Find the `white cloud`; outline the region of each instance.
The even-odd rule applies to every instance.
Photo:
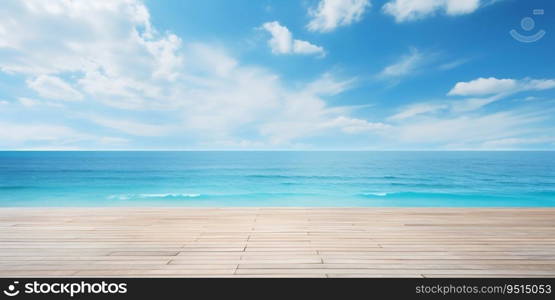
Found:
[[[535,145],[549,143],[555,143],[555,138],[551,137],[547,137],[529,138],[524,137],[522,138],[508,138],[492,140],[486,141],[482,143],[480,147],[484,149],[493,150],[517,150],[523,148],[528,148],[532,145]]]
[[[298,40],[294,40],[293,45],[293,51],[294,53],[303,54],[317,54],[324,55],[325,52],[323,48],[319,46],[314,45],[306,41]]]
[[[276,20],[272,22],[263,23],[262,27],[266,30],[271,33],[272,37],[268,42],[269,45],[274,53],[279,54],[285,54],[293,52],[293,40],[291,32],[285,26],[281,26]]]
[[[329,74],[324,74],[322,77],[307,85],[303,90],[287,93],[284,97],[284,102],[280,104],[282,108],[277,110],[284,112],[277,116],[270,116],[268,120],[261,126],[261,131],[262,135],[268,137],[272,144],[281,144],[288,143],[301,137],[322,135],[334,130],[349,134],[368,133],[378,133],[388,128],[387,124],[359,119],[346,116],[351,108],[345,107],[327,107],[325,103],[320,97],[320,95],[333,95],[341,92],[352,85],[352,80],[337,81]]]
[[[555,80],[551,79],[533,79],[527,78],[522,80],[510,79],[498,79],[494,77],[488,78],[480,78],[467,82],[459,82],[449,91],[448,95],[455,96],[482,96],[489,95],[508,94],[525,91],[534,90],[543,90],[555,88]]]
[[[147,10],[139,1],[127,0],[99,1],[40,1],[6,0],[8,9],[0,10],[0,26],[11,30],[0,31],[0,67],[2,71],[24,77],[30,85],[40,86],[37,91],[43,98],[61,99],[74,98],[68,87],[90,101],[64,104],[65,108],[59,114],[84,123],[74,127],[47,114],[35,123],[26,124],[43,110],[23,108],[23,99],[2,107],[10,113],[0,115],[0,144],[16,148],[40,146],[58,148],[78,145],[121,144],[143,136],[154,137],[162,136],[183,148],[203,147],[207,149],[219,144],[225,147],[289,148],[301,144],[306,137],[329,135],[359,135],[363,138],[376,137],[395,143],[456,143],[457,134],[465,144],[476,144],[503,139],[520,138],[537,118],[528,115],[512,113],[480,116],[475,111],[472,115],[451,117],[433,113],[453,112],[457,106],[447,103],[436,103],[427,107],[412,107],[391,117],[393,124],[354,117],[350,108],[328,106],[325,98],[340,94],[353,87],[357,80],[353,78],[339,78],[331,73],[324,73],[308,82],[285,82],[273,71],[254,65],[246,65],[228,54],[224,48],[212,44],[187,42],[169,32],[159,33],[150,23]],[[406,76],[418,71],[427,61],[423,54],[415,50],[384,70],[383,75],[391,79]],[[314,45],[295,40],[289,31],[283,46],[277,41],[275,47],[295,53],[315,52]],[[517,90],[540,90],[555,87],[555,80],[524,79],[518,81]],[[105,132],[107,127],[120,131],[126,138],[93,135],[89,132]],[[45,100],[37,98],[27,104],[46,104]],[[49,94],[38,92],[47,85]],[[88,128],[84,133],[76,128]],[[15,114],[22,121],[16,123]],[[474,138],[470,132],[479,132]],[[468,99],[454,102],[461,104]],[[473,106],[468,102],[467,111]],[[91,121],[99,127],[91,127]],[[16,34],[23,31],[29,35]],[[474,107],[481,105],[477,100]],[[51,30],[65,28],[72,30]]]
[[[552,137],[551,130],[543,124],[552,118],[553,110],[545,109],[545,105],[538,104],[541,109],[527,105],[496,112],[490,112],[486,110],[478,111],[483,106],[506,97],[506,93],[482,98],[470,98],[459,100],[446,100],[434,102],[411,104],[387,119],[393,122],[392,127],[384,131],[382,144],[389,145],[393,149],[401,147],[405,149],[413,145],[414,149],[454,149],[458,150],[479,149],[531,149],[536,145],[544,145],[550,141],[538,139],[538,137]]]
[[[387,124],[379,122],[372,123],[365,120],[353,118],[339,117],[332,120],[328,123],[324,125],[333,128],[340,128],[343,132],[351,134],[355,134],[365,132],[369,132],[380,131],[391,128],[391,126]]]
[[[22,1],[8,0],[4,9],[0,11],[0,26],[6,29],[0,38],[3,42],[0,46],[0,70],[9,73],[18,73],[27,75],[30,83],[40,92],[49,97],[60,97],[67,100],[81,98],[75,90],[82,94],[89,94],[92,98],[113,106],[131,108],[159,104],[153,98],[162,96],[160,87],[170,83],[177,78],[184,59],[178,50],[181,44],[180,39],[171,33],[159,34],[151,27],[147,8],[138,0],[90,1],[79,0],[73,1],[34,1],[30,0]],[[70,73],[74,75],[70,82],[63,82],[58,76]]]
[[[210,75],[220,78],[225,78],[231,74],[238,68],[239,62],[230,56],[221,49],[200,43],[196,43],[189,45],[189,56],[195,58],[194,61],[188,62],[188,69],[204,72],[210,72]]]
[[[513,79],[499,79],[492,77],[488,78],[480,78],[467,82],[458,82],[447,95],[472,96],[479,96],[503,93],[510,92],[514,91],[517,87],[517,81]]]
[[[517,137],[532,132],[530,125],[542,120],[545,116],[531,114],[517,111],[511,112],[502,112],[484,115],[466,115],[454,117],[431,117],[420,120],[405,123],[396,127],[394,136],[401,142],[425,145],[438,145],[443,146],[448,145],[452,148],[457,148],[461,149],[467,147],[471,148],[481,144],[485,141],[503,139]]]
[[[40,75],[33,79],[27,80],[27,85],[34,90],[41,96],[45,98],[57,100],[71,101],[75,101],[82,100],[83,98],[82,94],[73,88],[66,82],[58,77],[45,75]]]
[[[93,143],[96,145],[102,145],[110,147],[124,144],[128,141],[122,138],[105,136],[98,136],[78,131],[69,127],[61,125],[56,125],[45,123],[28,123],[22,124],[0,121],[0,147],[4,148],[17,147],[20,149],[31,149],[36,150],[45,149],[79,149],[76,145],[80,143]]]
[[[79,139],[81,135],[69,127],[46,124],[17,124],[4,122],[0,122],[0,140],[8,143],[13,142],[40,141],[48,141],[69,140]]]
[[[341,116],[334,119],[329,119],[328,113],[333,113],[329,110],[326,114],[322,115],[311,114],[310,119],[302,120],[295,118],[295,121],[283,121],[269,122],[262,127],[262,134],[269,136],[272,143],[277,145],[287,143],[300,137],[315,136],[322,135],[334,129],[349,134],[373,133],[378,134],[390,128],[390,125],[379,122],[368,122],[367,120],[344,117]]]
[[[455,101],[451,100],[447,100],[414,104],[403,108],[397,113],[387,119],[394,121],[399,121],[412,118],[416,116],[429,115],[439,112],[450,113],[459,115],[466,112],[476,111],[485,106],[505,98],[513,94],[521,92],[543,90],[555,88],[555,80],[551,79],[532,79],[528,78],[520,80],[514,79],[499,79],[492,77],[488,78],[480,78],[467,82],[457,82],[447,95],[452,96],[466,96],[470,97]]]
[[[29,121],[31,114],[44,113],[41,120],[54,120],[51,114],[57,113],[61,116],[71,116],[71,120],[59,120],[90,127],[92,122],[100,125],[89,130],[104,132],[108,126],[138,140],[142,136],[164,136],[183,147],[205,146],[224,142],[229,145],[267,145],[286,147],[307,135],[324,135],[331,132],[351,134],[369,132],[381,126],[365,120],[350,118],[350,109],[327,106],[324,97],[341,93],[353,85],[354,79],[339,79],[327,72],[310,82],[284,83],[274,72],[258,66],[244,64],[228,54],[222,47],[204,43],[190,43],[169,32],[160,33],[151,25],[148,11],[140,0],[91,1],[81,0],[24,1],[7,0],[6,9],[0,10],[0,26],[8,30],[0,32],[0,70],[26,78],[28,85],[45,98],[64,100],[83,98],[91,100],[77,104],[70,103],[62,110],[31,110],[19,105],[21,122]],[[276,22],[271,27],[287,38],[275,41],[276,50],[302,54],[323,54],[324,50],[320,47],[295,39]],[[60,138],[56,145],[67,145],[68,138],[61,134],[49,136]],[[31,104],[48,104],[42,98]],[[86,140],[101,143],[101,138],[91,138]],[[164,122],[156,124],[152,122],[153,117]],[[103,141],[120,138],[107,136]],[[8,120],[4,113],[0,120]],[[75,144],[83,141],[75,138]],[[71,132],[78,137],[80,132]],[[121,119],[110,117],[118,115]]]
[[[555,79],[526,79],[520,82],[522,86],[521,87],[520,91],[531,90],[535,90],[537,91],[551,89],[555,88]]]
[[[347,90],[353,86],[356,80],[357,79],[353,78],[346,80],[338,80],[330,73],[324,73],[321,77],[307,85],[304,91],[311,94],[320,95],[329,95],[331,96],[339,94]]]
[[[322,135],[334,130],[351,135],[367,133],[379,134],[391,127],[389,125],[379,122],[370,122],[366,120],[341,116],[335,117],[331,117],[339,113],[332,109],[323,110],[315,107],[321,104],[316,101],[312,103],[296,103],[297,107],[286,116],[290,119],[275,120],[264,124],[262,128],[262,134],[269,137],[272,144],[278,145],[283,144],[287,144],[301,137],[314,136]],[[297,117],[303,113],[309,116],[303,119]],[[316,108],[316,113],[312,113],[307,109],[313,109]],[[290,101],[297,101],[293,97]]]
[[[147,10],[141,2],[132,0],[102,1],[64,1],[60,0],[50,1],[38,1],[28,0],[20,1],[6,0],[4,8],[0,13],[1,26],[5,29],[1,37],[4,58],[0,64],[2,71],[32,74],[47,74],[78,71],[101,68],[111,74],[123,72],[127,69],[134,70],[132,58],[140,54],[144,56],[151,55],[144,45],[151,43],[152,31]],[[159,66],[153,63],[154,68]]]
[[[309,9],[309,14],[312,18],[307,26],[309,30],[313,31],[326,32],[332,31],[340,26],[346,26],[361,20],[365,10],[371,6],[370,0],[320,0],[320,1],[317,7]]]
[[[18,97],[18,102],[22,105],[26,107],[32,107],[36,106],[40,104],[40,102],[36,100],[24,97],[20,97],[19,99]]]
[[[459,115],[463,113],[475,111],[485,106],[505,98],[513,94],[526,91],[543,90],[555,88],[555,80],[549,79],[533,79],[527,78],[522,80],[510,79],[499,79],[492,77],[488,78],[480,78],[467,82],[457,82],[448,94],[450,96],[466,96],[470,97],[455,101],[448,100],[433,102],[425,102],[407,106],[394,115],[387,119],[394,121],[399,121],[412,118],[416,116],[428,115],[440,112],[444,112],[453,113]]]
[[[398,61],[386,67],[380,72],[379,77],[386,78],[397,78],[409,75],[417,71],[419,67],[423,64],[425,59],[423,54],[421,53],[415,48],[411,48],[410,53],[401,57]]]
[[[91,116],[90,119],[92,121],[103,126],[115,129],[125,133],[137,136],[163,136],[169,133],[172,129],[170,126],[147,124],[139,122],[127,120],[116,119],[112,119],[96,116]]]
[[[183,63],[183,57],[177,53],[182,43],[180,38],[173,34],[169,34],[165,37],[154,41],[150,41],[143,39],[139,39],[139,42],[143,42],[145,46],[152,56],[156,58],[153,67],[154,71],[151,76],[156,79],[164,79],[165,78],[171,81],[175,80],[179,73],[179,69]]]
[[[498,79],[492,77],[488,78],[480,78],[467,82],[458,82],[448,94],[450,96],[472,96],[469,98],[451,103],[451,110],[458,113],[476,110],[481,108],[489,104],[500,100],[513,94],[528,91],[535,91],[555,88],[555,80],[549,79],[533,79],[527,78],[522,80],[510,79]]]
[[[442,12],[450,16],[462,15],[471,13],[477,10],[482,4],[480,0],[393,0],[383,5],[383,10],[385,13],[393,16],[397,22],[402,22],[420,19],[434,15],[439,12]]]
[[[62,108],[65,107],[61,104],[57,102],[53,102],[41,100],[33,99],[25,97],[19,97],[17,100],[19,104],[25,107],[29,108],[44,107],[49,107]]]
[[[278,54],[314,54],[325,55],[325,51],[322,47],[314,45],[306,41],[299,40],[293,39],[292,34],[287,27],[280,25],[280,23],[276,21],[271,22],[263,23],[262,28],[269,32],[272,36],[268,43],[273,53]]]
[[[388,118],[389,120],[398,121],[408,119],[418,115],[426,114],[436,112],[448,108],[448,105],[444,104],[430,103],[420,103],[418,104],[411,105],[405,108],[396,114]]]
[[[469,98],[451,103],[451,111],[457,113],[468,112],[472,111],[477,110],[487,105],[500,100],[505,96],[503,95],[496,95],[491,97],[479,98]]]

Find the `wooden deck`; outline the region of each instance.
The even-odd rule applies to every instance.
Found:
[[[555,277],[555,209],[378,208],[93,208],[1,208],[0,213],[0,277],[42,276],[165,277],[441,277]]]

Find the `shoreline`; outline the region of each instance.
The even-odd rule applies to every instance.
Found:
[[[461,208],[415,207],[411,208],[371,207],[340,208],[308,207],[71,207],[1,207],[0,212],[0,276],[5,277],[241,277],[534,277],[555,277],[555,208],[541,207],[527,208]]]

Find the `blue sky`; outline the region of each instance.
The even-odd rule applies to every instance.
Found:
[[[553,55],[555,48],[555,2],[544,0],[353,0],[253,1],[244,0],[170,1],[138,0],[72,1],[6,0],[0,9],[0,149],[92,150],[96,149],[231,150],[250,149],[389,150],[510,150],[523,149],[552,150],[555,146],[555,62]],[[512,29],[519,35],[516,39],[509,33]]]

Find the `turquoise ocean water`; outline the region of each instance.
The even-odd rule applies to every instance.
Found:
[[[0,152],[0,206],[254,206],[385,207],[482,207],[486,206],[497,207],[555,207],[555,152]]]

